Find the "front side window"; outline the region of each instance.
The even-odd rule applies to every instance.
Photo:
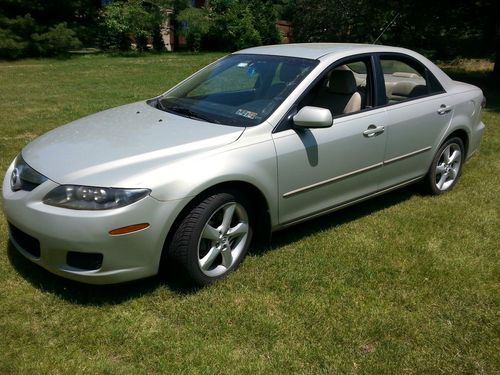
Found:
[[[361,111],[372,108],[373,104],[372,78],[370,61],[368,57],[363,59],[350,61],[337,65],[325,72],[322,78],[314,85],[306,96],[299,105],[299,109],[304,106],[314,106],[329,109],[333,116],[336,117]]]
[[[278,56],[242,54],[235,54],[227,57],[201,70],[192,77],[178,86],[148,103],[153,106],[165,111],[188,117],[221,124],[239,126],[250,126],[258,124],[265,120],[312,70],[318,64],[317,60]]]
[[[443,90],[441,86],[427,68],[414,60],[401,57],[387,57],[381,56],[380,63],[384,79],[386,98],[386,104],[394,104],[422,97],[433,94],[442,92]]]

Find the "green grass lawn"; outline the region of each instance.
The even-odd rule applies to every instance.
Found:
[[[500,370],[499,275],[500,221],[500,96],[494,85],[484,86],[490,107],[483,116],[487,127],[480,151],[466,165],[461,180],[452,193],[437,197],[423,196],[410,187],[275,234],[270,249],[252,253],[238,271],[223,281],[204,289],[192,290],[176,277],[154,278],[118,286],[96,287],[70,282],[47,273],[17,254],[8,241],[6,218],[0,217],[0,373],[112,373],[187,373],[210,374],[220,373],[439,374],[498,374]],[[0,173],[31,139],[57,126],[99,110],[155,96],[221,54],[164,54],[139,57],[80,56],[67,60],[28,60],[0,63]],[[446,69],[459,78],[486,85],[486,72],[449,65]]]

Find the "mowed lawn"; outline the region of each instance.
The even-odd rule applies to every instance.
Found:
[[[96,287],[70,282],[52,275],[23,259],[8,242],[6,218],[0,217],[0,374],[29,374],[104,373],[117,374],[156,373],[215,373],[442,374],[498,374],[500,370],[499,259],[500,237],[500,95],[493,85],[485,88],[489,107],[484,115],[486,131],[480,151],[466,165],[460,182],[450,194],[437,197],[423,196],[412,186],[275,234],[270,248],[252,252],[236,273],[216,284],[203,289],[192,289],[176,276],[150,279],[118,286]],[[0,169],[2,176],[11,161],[31,139],[53,128],[90,113],[159,94],[222,54],[164,54],[139,57],[81,56],[65,60],[27,60],[0,63]],[[487,84],[484,72],[447,65],[451,72],[463,78]]]

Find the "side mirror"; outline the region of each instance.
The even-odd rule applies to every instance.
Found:
[[[332,114],[328,109],[310,106],[304,106],[293,118],[294,125],[299,127],[310,128],[324,128],[332,126],[333,122]]]

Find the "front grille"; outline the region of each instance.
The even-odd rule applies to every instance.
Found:
[[[12,239],[24,250],[36,258],[40,258],[40,242],[35,238],[27,234],[16,227],[9,223],[9,229]]]
[[[70,266],[76,268],[86,270],[95,270],[99,269],[102,265],[103,259],[103,255],[100,253],[88,253],[68,251],[67,256],[66,263]]]

